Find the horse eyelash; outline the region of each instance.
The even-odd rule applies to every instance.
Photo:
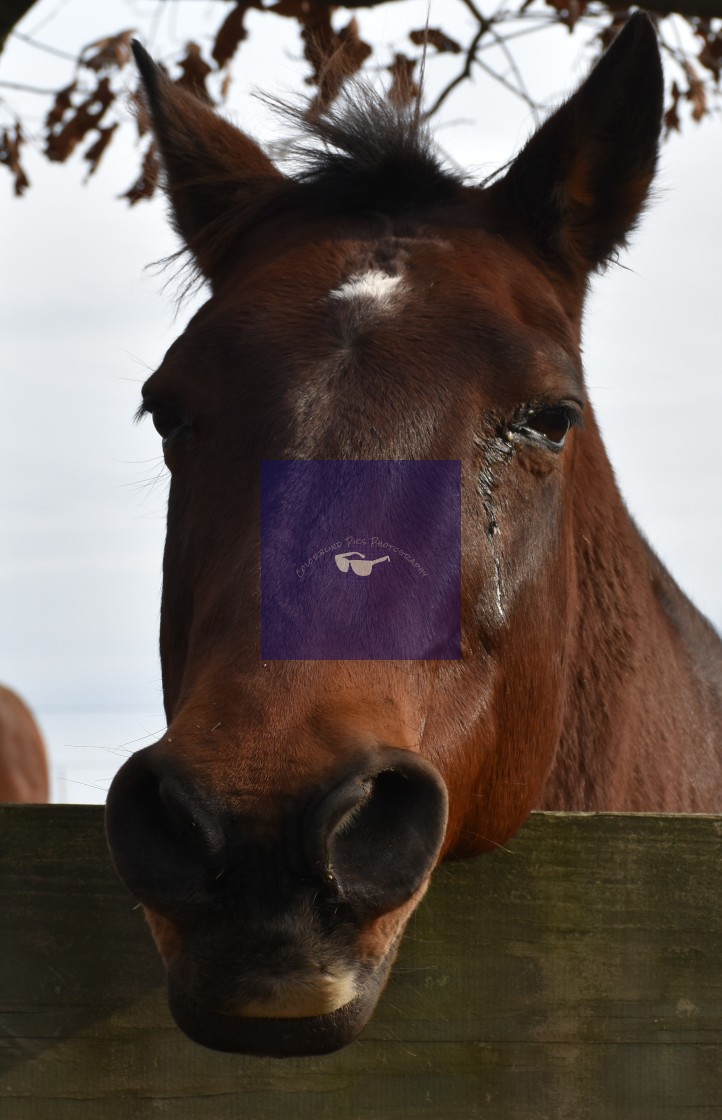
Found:
[[[563,410],[568,416],[571,427],[578,427],[582,430],[584,426],[583,415],[583,403],[569,400],[554,401],[538,401],[525,406],[516,413],[511,422],[511,426],[523,425],[527,421],[537,415],[546,411]]]

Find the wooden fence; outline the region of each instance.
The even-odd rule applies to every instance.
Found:
[[[174,1027],[166,1009],[162,971],[141,913],[113,874],[105,848],[100,807],[0,807],[0,1120],[142,1120],[166,1116],[180,1120],[528,1120],[717,1120],[722,1116],[722,817],[535,814],[507,849],[477,860],[443,867],[410,927],[388,991],[359,1042],[326,1058],[269,1060],[217,1054],[193,1045]]]

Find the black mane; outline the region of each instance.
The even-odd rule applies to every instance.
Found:
[[[461,175],[445,167],[422,117],[418,102],[410,106],[399,107],[364,83],[354,82],[330,109],[321,114],[310,116],[303,108],[276,101],[270,102],[284,118],[293,124],[298,138],[286,147],[285,153],[293,162],[292,177],[324,212],[356,214],[370,211],[392,215],[441,202],[454,196],[463,180]]]

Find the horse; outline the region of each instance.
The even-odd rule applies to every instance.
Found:
[[[211,295],[144,385],[139,413],[153,418],[170,476],[160,629],[166,733],[122,765],[108,792],[105,829],[116,870],[142,906],[166,969],[169,1009],[190,1039],[218,1050],[281,1057],[328,1053],[351,1042],[369,1020],[388,977],[404,930],[440,860],[474,856],[503,846],[533,810],[710,812],[722,809],[722,644],[643,540],[620,497],[585,388],[580,351],[582,314],[590,276],[615,259],[641,215],[655,171],[663,109],[663,76],[655,29],[644,12],[633,15],[584,81],[497,176],[477,185],[442,164],[418,106],[395,109],[367,90],[308,122],[294,173],[281,171],[256,141],[164,75],[138,43],[134,47],[175,226]]]
[[[0,802],[35,803],[46,803],[49,798],[49,781],[47,757],[43,738],[31,711],[17,693],[0,684]]]

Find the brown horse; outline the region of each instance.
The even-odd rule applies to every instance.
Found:
[[[48,801],[49,789],[48,764],[42,735],[29,708],[15,692],[0,685],[0,802],[43,803]]]
[[[640,215],[655,169],[663,99],[661,61],[652,24],[644,14],[634,16],[578,91],[538,130],[500,179],[477,187],[441,167],[416,111],[392,111],[368,95],[314,124],[304,167],[291,178],[281,173],[255,142],[167,79],[139,46],[136,50],[177,227],[213,293],[143,388],[143,408],[160,432],[171,477],[161,619],[161,653],[168,731],[122,766],[111,787],[106,811],[109,842],[119,873],[143,905],[167,971],[171,1011],[189,1037],[218,1049],[283,1056],[330,1051],[351,1041],[371,1016],[407,922],[440,859],[484,853],[509,839],[532,809],[694,811],[722,810],[722,646],[640,537],[620,497],[585,390],[580,355],[580,325],[589,276],[615,256]]]

